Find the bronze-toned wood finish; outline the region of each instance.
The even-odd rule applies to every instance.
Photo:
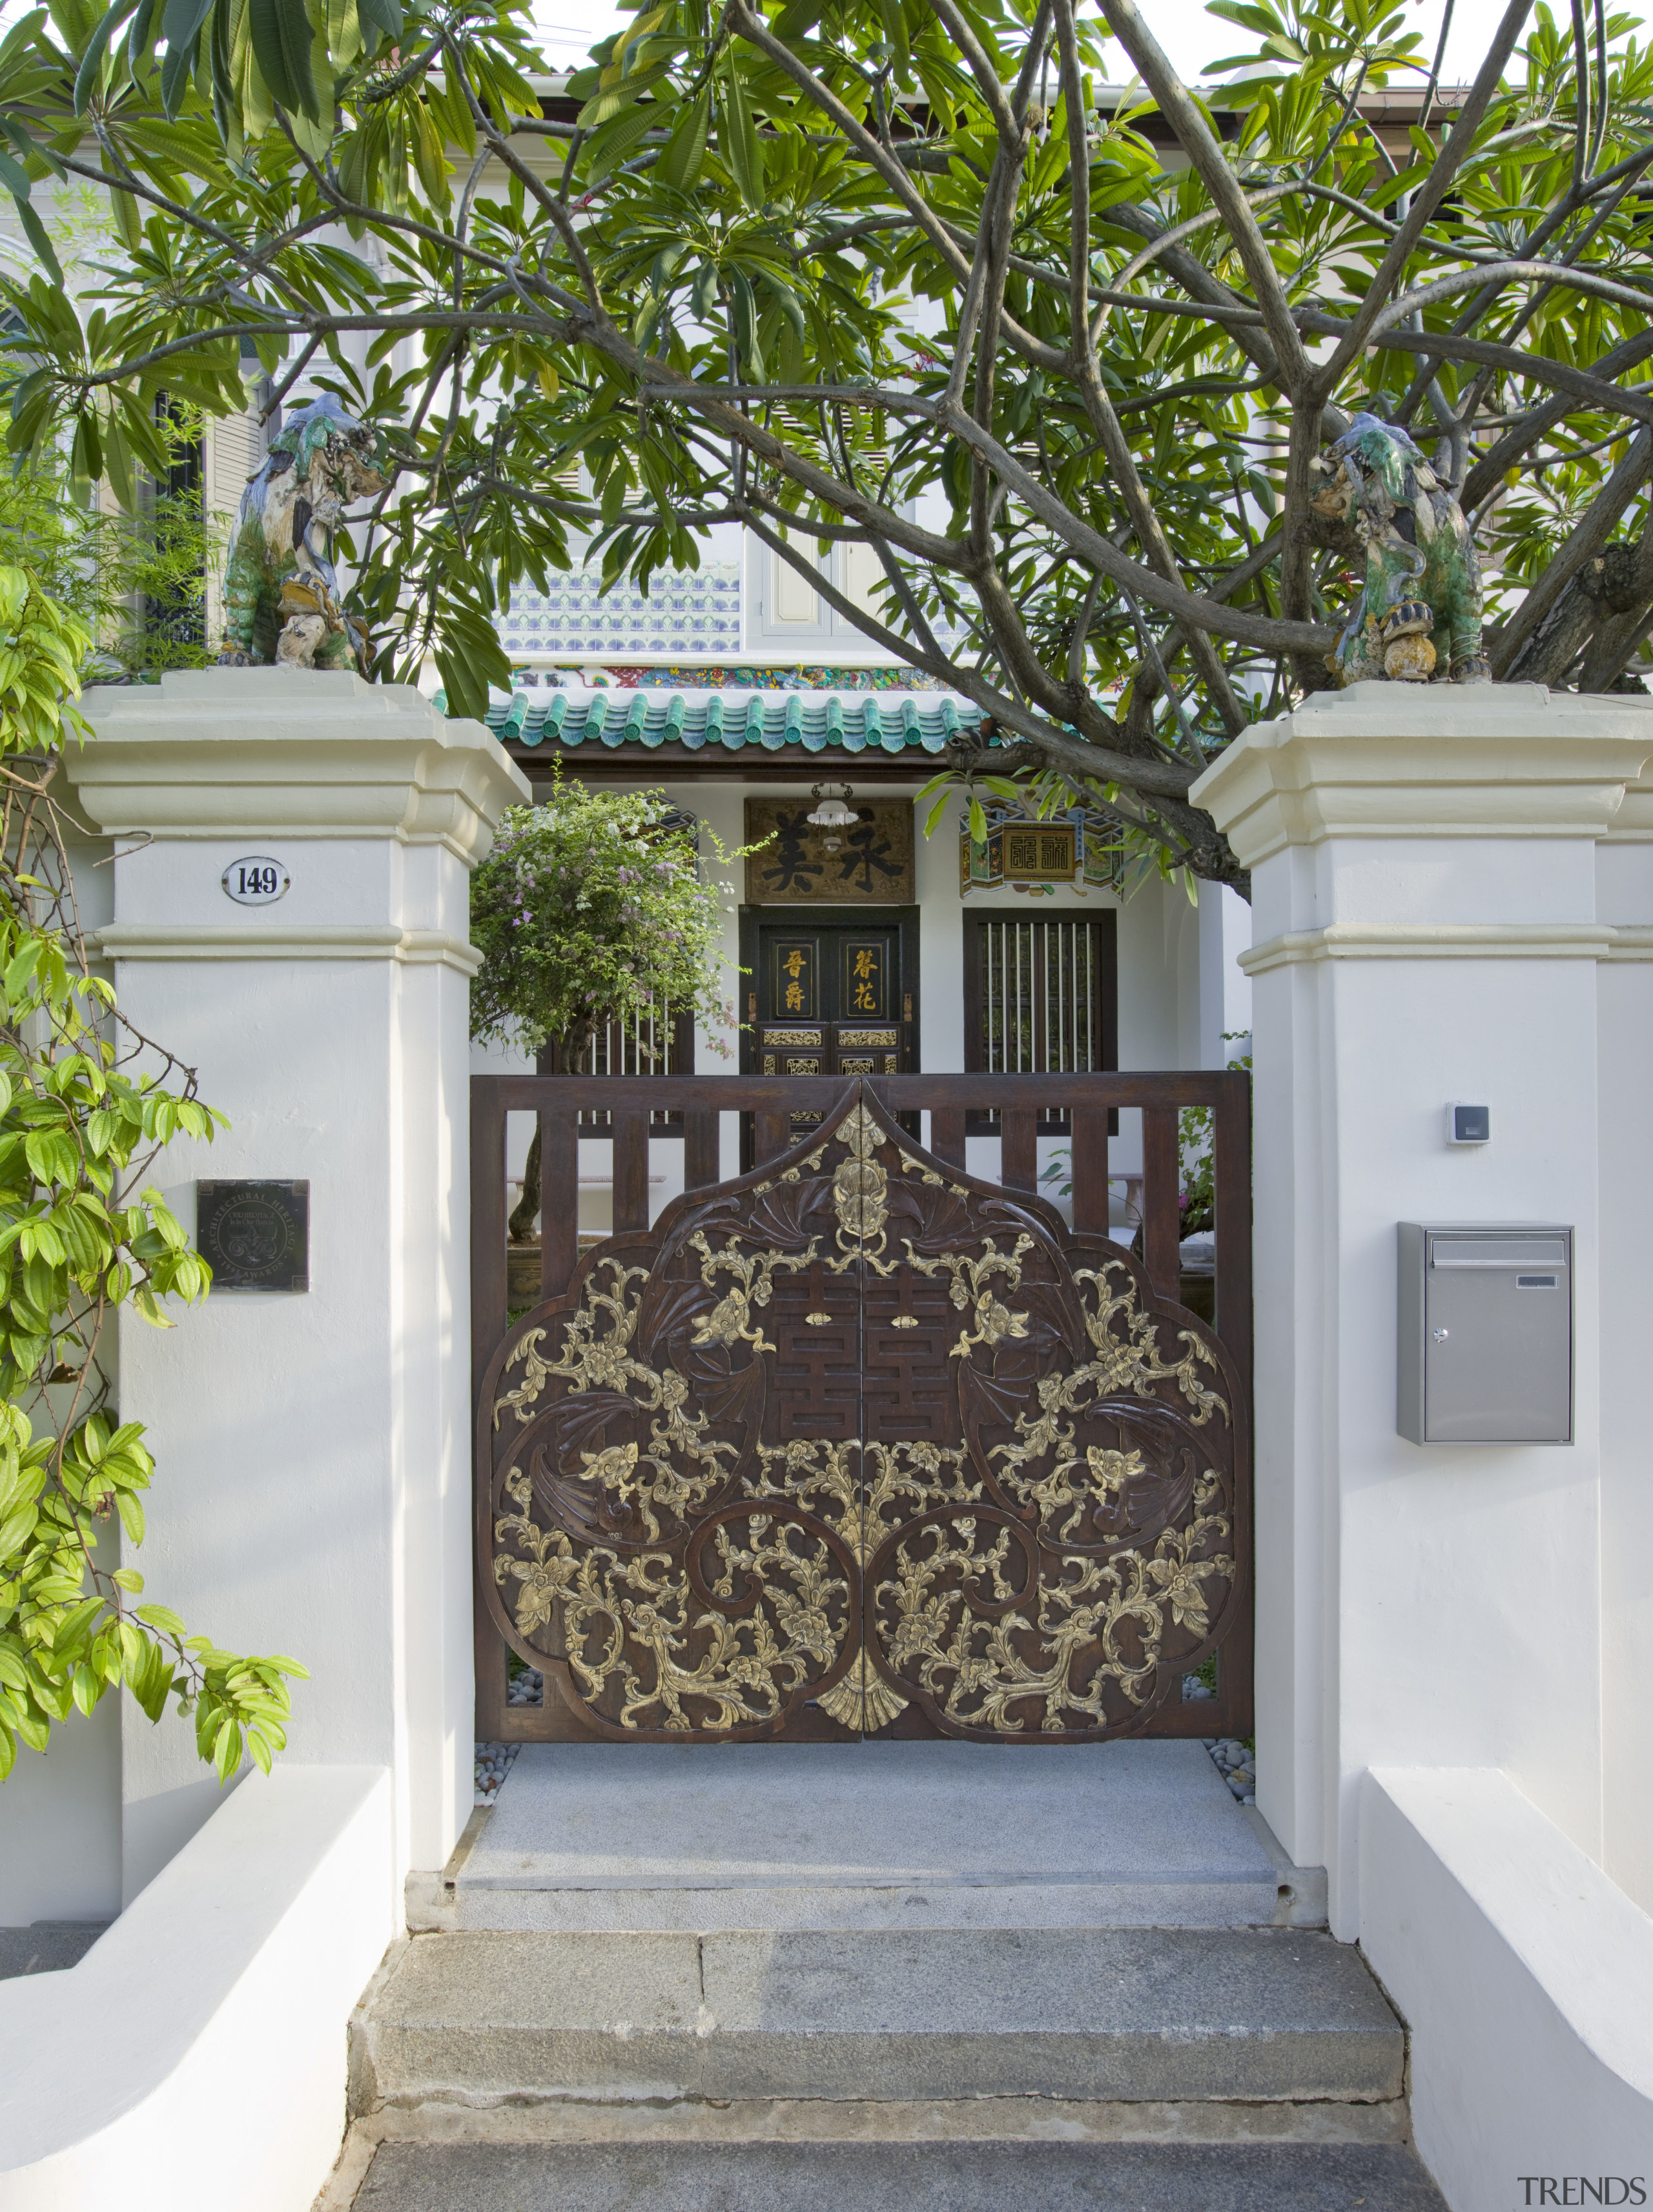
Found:
[[[1250,1732],[1249,1079],[1239,1074],[1158,1076],[473,1079],[478,1733],[485,1737],[686,1741],[943,1735],[999,1742],[1079,1741],[1124,1735]],[[1215,1108],[1218,1268],[1215,1332],[1176,1302],[1176,1113],[1189,1104]],[[505,1115],[538,1111],[545,1140],[543,1301],[506,1328],[503,1198]],[[611,1116],[617,1232],[579,1261],[550,1224],[576,1217],[577,1127],[595,1109]],[[1146,1264],[1105,1237],[1108,1114],[1144,1109]],[[1051,1110],[1073,1116],[1076,1227],[1023,1183],[1036,1121]],[[672,1105],[695,1179],[646,1226],[650,1109]],[[966,1105],[1000,1111],[1006,1179],[1001,1188],[962,1172]],[[753,1115],[759,1164],[733,1182],[709,1184],[719,1109]],[[505,1703],[507,1649],[543,1670],[543,1706]],[[1188,1699],[1183,1682],[1215,1654],[1218,1696]],[[823,1115],[803,1144],[787,1146],[797,1104]],[[924,1151],[902,1124],[927,1109],[935,1149]]]

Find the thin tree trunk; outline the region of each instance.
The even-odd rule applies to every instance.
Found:
[[[541,1206],[542,1195],[541,1147],[539,1127],[537,1121],[525,1167],[521,1199],[509,1217],[508,1231],[510,1241],[520,1243],[530,1241]]]
[[[538,1118],[525,1166],[521,1200],[507,1218],[509,1241],[520,1243],[531,1241],[542,1204],[542,1162],[540,1131]],[[594,1031],[587,1030],[577,1037],[548,1038],[537,1054],[536,1073],[541,1076],[578,1072],[579,1063]]]

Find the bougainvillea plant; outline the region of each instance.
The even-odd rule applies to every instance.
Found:
[[[93,638],[89,629],[20,567],[0,565],[0,1782],[13,1771],[18,1744],[45,1753],[53,1729],[123,1685],[153,1722],[161,1719],[169,1694],[194,1722],[198,1753],[227,1780],[248,1753],[267,1772],[291,1711],[285,1678],[306,1672],[291,1658],[241,1656],[189,1630],[171,1608],[144,1598],[144,1577],[130,1562],[145,1534],[143,1502],[154,1467],[141,1424],[115,1412],[108,1370],[115,1316],[125,1304],[155,1327],[173,1326],[161,1300],[203,1298],[211,1274],[147,1177],[156,1152],[177,1136],[210,1140],[223,1119],[198,1097],[197,1078],[130,1025],[106,981],[90,973],[52,784],[61,749],[85,734],[72,702]],[[100,1540],[119,1526],[126,1564],[114,1565]]]
[[[660,791],[595,791],[559,775],[545,802],[505,813],[490,854],[471,878],[471,936],[484,961],[471,988],[472,1036],[514,1043],[534,1054],[552,1044],[559,1068],[575,1069],[593,1036],[614,1023],[636,1029],[640,1052],[650,1055],[650,1036],[666,1036],[672,1017],[691,1015],[709,1030],[713,1048],[728,1054],[722,1032],[736,1020],[722,984],[721,923],[730,889],[702,876],[696,835]],[[526,1237],[539,1203],[537,1133],[525,1176],[523,1200],[512,1216],[512,1236]],[[713,836],[715,856],[721,864],[741,856],[724,851]]]

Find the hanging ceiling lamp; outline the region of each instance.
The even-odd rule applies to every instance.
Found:
[[[854,795],[848,785],[824,784],[812,787],[811,796],[817,803],[806,818],[812,825],[836,830],[849,827],[858,819],[857,815],[848,802]]]
[[[822,841],[823,848],[829,854],[840,851],[842,841],[836,833],[854,823],[858,818],[854,809],[848,803],[854,795],[849,785],[825,784],[811,787],[811,798],[817,802],[806,818],[809,823],[830,832]]]

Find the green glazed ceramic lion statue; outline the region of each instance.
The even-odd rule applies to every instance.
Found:
[[[1489,665],[1481,650],[1482,590],[1476,550],[1457,500],[1406,432],[1363,411],[1316,465],[1328,480],[1313,498],[1314,509],[1324,520],[1352,525],[1366,553],[1362,595],[1327,665],[1340,685],[1372,678],[1466,684],[1490,681]]]
[[[342,609],[332,534],[349,501],[383,491],[390,479],[374,431],[347,414],[336,398],[328,394],[294,410],[271,441],[268,456],[242,496],[226,572],[224,628],[220,665],[368,669],[368,641],[360,624]]]

